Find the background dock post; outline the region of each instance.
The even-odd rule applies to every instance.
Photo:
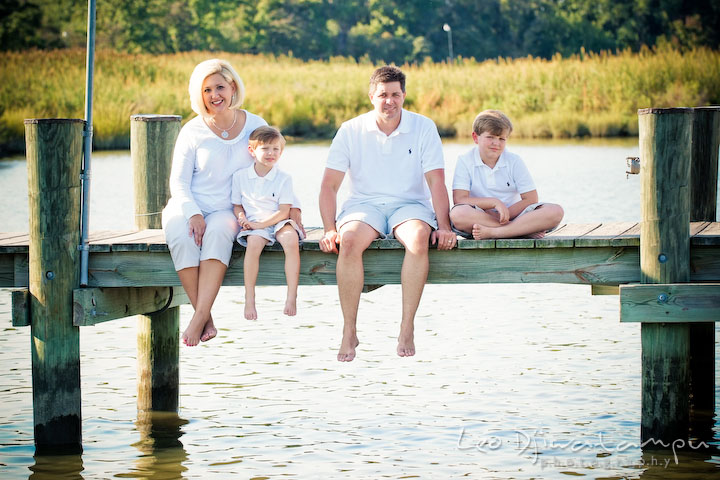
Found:
[[[180,129],[181,116],[167,115],[133,115],[131,119],[131,154],[133,166],[135,210],[135,226],[139,229],[161,229],[161,212],[169,198],[169,178],[175,141]],[[149,315],[138,315],[137,336],[138,394],[137,407],[139,411],[158,411],[177,412],[179,403],[179,307],[175,307]]]
[[[30,294],[32,377],[34,437],[37,455],[56,454],[76,454],[82,452],[82,433],[79,328],[72,325],[73,288],[79,288],[79,264],[81,189],[80,175],[83,151],[83,120],[77,119],[25,119],[26,151],[28,175],[29,217],[29,286]]]
[[[720,107],[698,107],[694,109],[693,135],[690,183],[690,221],[716,221],[717,203],[718,163],[718,155],[720,147]],[[714,322],[690,324],[691,360],[690,366],[691,378],[691,435],[704,439],[712,439],[712,433],[715,402],[715,334],[716,326]]]
[[[656,109],[638,110],[641,165],[641,225],[640,258],[642,283],[680,283],[689,281],[690,162],[693,120],[693,110],[688,108]],[[642,396],[641,439],[646,448],[660,448],[678,440],[687,440],[689,435],[690,383],[690,324],[641,323],[642,356]]]

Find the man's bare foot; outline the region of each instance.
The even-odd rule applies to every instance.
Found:
[[[492,227],[488,227],[478,224],[474,224],[472,230],[472,234],[473,238],[477,240],[484,239],[488,239],[493,238],[492,233]]]
[[[294,297],[287,297],[285,307],[283,313],[288,316],[295,316],[297,312],[296,302],[296,298]]]
[[[255,305],[255,300],[246,298],[244,310],[244,315],[246,319],[251,320],[257,320],[257,313]]]
[[[204,326],[202,334],[200,338],[200,342],[206,342],[214,338],[217,334],[217,330],[214,325],[213,319],[211,317]]]
[[[358,337],[354,334],[347,336],[343,335],[343,337],[340,348],[337,355],[337,360],[343,362],[350,362],[355,358],[356,354],[356,348],[359,344]]]
[[[193,316],[190,323],[182,335],[182,340],[185,345],[190,346],[196,346],[199,342],[205,326],[208,320],[202,320],[196,312]]]
[[[412,333],[408,335],[401,333],[398,338],[397,354],[402,357],[407,357],[415,355],[414,337]]]

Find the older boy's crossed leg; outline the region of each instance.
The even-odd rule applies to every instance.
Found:
[[[245,293],[245,300],[244,315],[246,319],[251,320],[257,319],[257,314],[255,298],[255,289],[259,268],[259,258],[263,249],[268,242],[265,238],[257,235],[249,235],[246,237],[247,243],[243,264]]]
[[[429,267],[428,247],[431,228],[427,223],[419,220],[409,220],[397,226],[394,230],[394,236],[405,246],[405,254],[401,271],[402,301],[402,314],[400,330],[398,338],[397,354],[402,357],[415,355],[414,334],[414,319],[427,278]]]
[[[378,232],[369,225],[359,221],[353,221],[343,224],[339,231],[340,237],[340,245],[336,269],[336,274],[340,303],[343,316],[343,336],[337,356],[338,361],[350,362],[356,357],[356,348],[359,343],[356,326],[358,309],[361,294],[364,284],[364,267],[362,259],[364,252],[373,240],[378,239]]]
[[[542,233],[557,226],[563,218],[564,212],[561,206],[554,204],[544,204],[533,210],[517,217],[509,223],[495,227],[492,227],[477,223],[472,226],[472,234],[474,239],[509,238],[515,238],[538,233]]]
[[[299,237],[297,231],[289,224],[285,224],[276,234],[276,239],[283,247],[285,258],[285,264],[284,264],[287,287],[287,296],[283,314],[290,316],[296,315],[297,309],[297,293],[298,287],[300,266],[299,245]]]
[[[453,225],[458,230],[470,233],[474,225],[478,224],[490,227],[497,227],[501,226],[496,216],[470,205],[457,205],[452,208],[450,212],[450,218]]]

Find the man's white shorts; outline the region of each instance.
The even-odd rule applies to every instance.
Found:
[[[425,222],[433,229],[437,229],[437,222],[433,210],[421,203],[414,201],[398,201],[385,203],[359,203],[348,206],[341,212],[336,223],[338,230],[345,224],[352,221],[360,221],[369,225],[379,233],[381,238],[392,238],[394,228],[406,221],[415,219]]]

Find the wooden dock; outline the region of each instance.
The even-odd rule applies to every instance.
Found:
[[[689,438],[711,438],[715,401],[715,322],[720,321],[720,225],[715,218],[720,137],[720,107],[639,110],[642,222],[565,224],[542,239],[460,240],[452,251],[430,250],[429,284],[518,283],[589,284],[595,294],[619,294],[620,321],[640,322],[642,347],[642,391],[641,440],[651,449]],[[31,326],[34,432],[37,453],[77,453],[82,450],[79,327],[138,314],[138,412],[177,411],[179,398],[179,307],[188,300],[181,287],[156,215],[168,201],[167,187],[174,142],[180,127],[179,116],[132,116],[131,149],[135,182],[136,232],[94,232],[87,243],[80,239],[79,226],[82,121],[69,119],[25,120],[30,206],[30,233],[0,233],[0,287],[15,287],[12,297],[13,326]],[[366,291],[399,282],[404,249],[396,240],[376,240],[364,254]],[[320,229],[311,229],[301,248],[300,285],[335,285],[337,256],[319,251]],[[261,255],[258,285],[284,285],[284,255],[278,244]],[[236,244],[223,285],[243,285],[243,248]],[[80,251],[88,260],[87,283],[80,279]]]

